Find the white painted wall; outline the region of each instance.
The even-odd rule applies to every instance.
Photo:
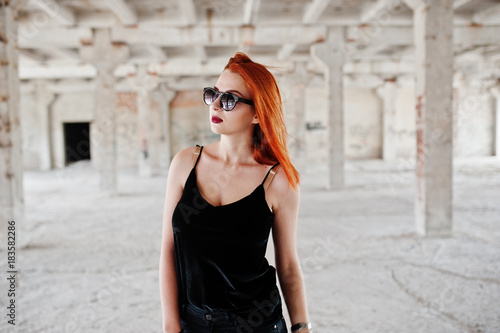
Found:
[[[416,151],[416,120],[415,99],[414,86],[405,86],[403,87],[399,87],[396,92],[396,99],[395,103],[396,111],[396,131],[397,136],[396,156],[402,158],[414,158]]]
[[[219,136],[214,134],[210,128],[209,107],[204,104],[202,100],[202,95],[201,91],[183,91],[177,93],[171,104],[170,114],[171,124],[171,137],[172,141],[171,146],[173,156],[177,152],[183,149],[197,144],[202,145],[206,145],[217,140]]]
[[[454,152],[455,156],[490,156],[493,152],[493,102],[491,94],[487,91],[486,87],[480,86],[475,86],[471,87],[465,86],[461,86],[456,90],[458,101],[457,110],[454,112],[457,128],[454,146]]]
[[[370,159],[381,158],[382,154],[382,102],[373,89],[344,88],[344,152],[346,159]]]
[[[308,128],[305,135],[307,148],[306,153],[308,163],[322,163],[326,162],[328,145],[327,144],[327,134],[326,130],[327,118],[327,107],[326,109],[327,94],[326,89],[322,87],[308,87],[305,92],[306,102],[306,114],[305,118]]]
[[[40,133],[38,113],[36,111],[36,102],[34,93],[22,95],[20,102],[20,110],[21,132],[23,167],[26,169],[37,169],[40,164],[38,138]]]
[[[344,93],[344,151],[347,159],[380,158],[382,150],[382,122],[381,115],[382,105],[380,100],[373,89],[363,89],[345,88]],[[307,151],[307,156],[308,162],[317,163],[321,163],[326,161],[327,151],[327,135],[326,126],[328,117],[327,112],[327,94],[324,88],[320,87],[311,87],[306,89],[306,122],[309,128],[306,133]]]

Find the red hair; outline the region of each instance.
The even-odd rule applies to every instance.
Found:
[[[239,74],[243,79],[253,101],[255,110],[259,123],[255,125],[253,137],[253,157],[258,163],[267,164],[272,164],[279,162],[287,177],[289,183],[295,190],[299,180],[299,174],[293,165],[290,159],[286,143],[287,139],[287,133],[279,88],[274,77],[265,66],[254,62],[244,53],[238,52],[229,61],[225,68],[231,72]]]

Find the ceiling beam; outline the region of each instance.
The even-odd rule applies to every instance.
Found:
[[[425,4],[424,0],[403,0],[403,1],[410,9],[414,10],[418,7],[425,5]]]
[[[454,44],[463,45],[487,45],[489,44],[496,45],[500,44],[500,26],[472,26],[470,27],[462,26],[460,27],[455,27],[453,31],[453,36]]]
[[[466,56],[464,57],[471,56],[477,56],[483,53],[487,48],[486,46],[461,46],[454,50],[454,56],[457,57]]]
[[[489,61],[495,61],[500,59],[499,57],[500,53],[500,46],[498,46],[494,48],[492,47],[485,49],[485,50],[483,54],[486,60]]]
[[[403,1],[410,9],[415,10],[415,8],[421,6],[425,5],[425,2],[422,0],[403,0]],[[455,11],[460,9],[464,6],[477,1],[478,0],[454,0],[453,4],[453,8]]]
[[[148,44],[147,43],[146,47],[149,52],[153,57],[154,58],[159,61],[165,61],[167,60],[167,56],[165,52],[161,47]]]
[[[344,74],[378,74],[380,75],[385,74],[414,74],[414,62],[406,62],[404,61],[396,62],[388,60],[374,60],[370,61],[355,63],[353,62],[344,64]]]
[[[205,48],[203,45],[195,45],[194,48],[198,58],[203,62],[206,62],[208,59]]]
[[[496,53],[491,53],[487,55],[486,54],[485,60],[489,62],[500,61],[500,52]]]
[[[18,42],[19,48],[41,48],[50,47],[73,48],[78,48],[83,44],[91,44],[93,40],[93,36],[92,29],[88,28],[82,28],[78,27],[72,28],[59,28],[55,27],[40,29],[33,29],[31,25],[19,24]]]
[[[391,58],[396,58],[400,60],[407,61],[414,61],[415,55],[413,45],[410,45],[403,48],[403,49],[399,51],[398,57],[391,56],[393,57]]]
[[[39,48],[42,52],[51,56],[54,56],[67,59],[76,60],[80,61],[81,59],[79,52],[70,49],[54,47],[48,47],[44,48]]]
[[[53,79],[66,78],[90,78],[95,77],[96,73],[96,68],[89,64],[83,64],[85,65],[52,66],[48,65],[44,66],[19,66],[19,79],[36,79],[49,78]]]
[[[194,5],[193,0],[177,0],[178,5],[187,25],[195,25],[197,22],[196,13],[196,9]]]
[[[454,0],[453,6],[454,10],[457,10],[466,5],[476,0]]]
[[[394,5],[399,5],[399,0],[397,3],[393,0],[378,0],[374,2],[367,4],[361,8],[360,21],[361,25],[367,23],[378,17],[385,12],[390,14],[393,9]]]
[[[25,58],[32,61],[40,63],[44,63],[47,60],[45,56],[44,55],[37,52],[36,51],[26,50],[21,49],[20,51],[20,55]],[[21,60],[22,62],[22,57]]]
[[[171,59],[166,62],[151,63],[150,70],[156,73],[159,77],[192,76],[219,76],[222,68],[227,64],[227,57],[213,58],[204,63],[198,62],[193,62],[192,59],[185,58],[179,59]],[[20,79],[26,79],[45,78],[49,79],[70,78],[94,78],[97,72],[94,66],[87,64],[49,65],[33,65],[20,66]],[[348,63],[344,65],[344,74],[393,74],[397,73],[402,74],[412,74],[414,70],[414,62],[401,61],[397,62],[389,60],[374,60],[360,63]],[[262,56],[264,57],[254,56],[255,61],[265,63],[271,67],[293,69],[293,58],[288,61],[278,61],[273,57]],[[131,73],[135,73],[136,67],[132,64],[124,64],[117,67],[114,73],[116,77],[125,77]],[[321,73],[322,69],[313,68],[316,72]]]
[[[165,82],[168,88],[172,90],[180,91],[187,90],[198,90],[202,87],[206,87],[213,86],[217,80],[219,76],[204,76],[202,77],[168,77],[166,80],[163,76],[159,78],[159,82]]]
[[[347,39],[355,41],[359,45],[376,44],[403,45],[413,45],[413,29],[410,27],[396,27],[388,26],[373,34],[370,27],[351,27],[347,28]],[[500,26],[456,26],[453,31],[453,40],[455,45],[487,45],[491,44],[495,45],[500,43]]]
[[[54,0],[33,0],[32,3],[34,5],[49,15],[54,18],[62,24],[71,26],[75,25],[76,21],[74,13],[66,7],[59,4]]]
[[[473,22],[482,24],[483,23],[500,23],[500,4],[497,3],[485,8],[478,11],[473,14]]]
[[[369,58],[386,49],[390,46],[389,44],[381,43],[374,43],[376,44],[371,44],[355,53],[353,57],[357,59],[362,58]]]
[[[256,22],[256,18],[259,10],[261,0],[246,0],[244,12],[243,23],[245,25],[251,25],[255,23]]]
[[[413,31],[412,27],[399,27],[397,28],[388,26],[374,33],[372,27],[368,26],[356,26],[346,28],[346,38],[354,43],[359,47],[360,46],[364,47],[365,45],[374,44],[406,45],[413,43]]]
[[[324,11],[327,7],[330,2],[330,0],[313,0],[313,2],[307,7],[303,17],[302,19],[302,23],[305,24],[312,24],[316,23],[319,18]]]
[[[281,45],[285,43],[310,44],[325,39],[326,31],[326,26],[311,26],[307,27],[297,26],[267,26],[258,25],[254,27],[220,27],[216,26],[209,29],[202,26],[196,26],[187,28],[173,27],[161,27],[139,26],[133,29],[121,27],[114,27],[112,30],[112,40],[118,42],[122,42],[130,44],[138,44],[143,43],[161,46],[179,46],[192,45],[215,46],[236,46],[241,44],[248,45]],[[212,37],[217,35],[217,39]]]
[[[78,11],[74,13],[75,19],[75,25],[66,27],[71,28],[77,27],[81,28],[112,27],[117,25],[117,16],[110,10],[102,10],[100,11]],[[29,33],[35,26],[40,29],[52,28],[62,26],[59,20],[47,14],[45,17],[41,17],[40,14],[46,14],[38,10],[31,10],[29,11],[21,11],[21,15],[19,21],[19,26],[21,27],[25,26]],[[145,21],[149,22],[152,20],[147,15]],[[29,0],[26,0],[26,6],[31,6]],[[161,24],[160,20],[156,20],[153,24]],[[141,14],[141,24],[143,20],[143,18]]]
[[[203,26],[185,27],[153,27],[140,25],[135,28],[128,28],[121,26],[115,26],[111,32],[112,41],[126,43],[131,45],[146,44],[162,47],[170,47],[191,45],[212,46],[231,46],[246,45],[281,46],[285,44],[309,45],[326,39],[326,27],[322,25],[304,26],[280,26],[258,25],[254,27],[213,27],[210,31]],[[93,37],[92,30],[88,28],[47,28],[24,32],[24,27],[20,23],[18,42],[19,48],[44,48],[48,47],[69,48],[78,48],[82,45],[93,44]],[[385,43],[392,45],[413,45],[413,29],[409,27],[397,27],[389,26],[382,28],[374,34],[370,27],[361,27],[357,26],[347,28],[347,38],[359,48],[368,44]],[[455,26],[453,34],[454,43],[461,45],[483,45],[500,43],[500,26]],[[293,46],[287,46],[290,50]],[[216,40],[212,36],[217,36]]]
[[[292,54],[296,48],[297,46],[297,44],[293,43],[285,43],[280,49],[277,54],[277,59],[283,61],[283,60],[287,60]]]
[[[165,83],[168,88],[175,91],[197,90],[201,87],[212,86],[219,76],[206,76],[204,77],[158,77],[158,83]],[[90,93],[95,92],[95,81],[91,80],[77,79],[63,79],[56,81],[50,81],[48,80],[44,82],[48,91],[56,94],[79,93],[85,92]],[[355,76],[349,75],[345,75],[343,84],[347,87],[368,88],[378,88],[384,81],[383,76],[370,74],[361,74]],[[116,92],[127,92],[132,91],[137,88],[135,84],[131,82],[128,78],[119,78],[116,83]],[[34,81],[23,81],[20,85],[21,94],[25,95],[34,93],[36,88]],[[398,76],[397,83],[401,86],[407,84],[401,79],[404,78],[409,84],[413,84],[413,76],[410,75],[407,80],[406,76]],[[323,82],[322,74],[315,74],[312,78],[315,82],[310,82],[309,86],[314,86],[316,82],[321,82],[318,86],[322,86]]]
[[[123,0],[105,0],[106,5],[110,8],[113,13],[119,18],[123,25],[128,26],[133,26],[137,25],[138,21],[137,14],[133,8]]]

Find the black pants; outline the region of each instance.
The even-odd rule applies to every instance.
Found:
[[[209,311],[187,304],[181,306],[181,323],[184,333],[287,333],[286,324],[280,308],[271,314],[257,310],[251,313],[242,315],[223,311]]]

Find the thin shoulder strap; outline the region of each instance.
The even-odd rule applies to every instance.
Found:
[[[266,190],[274,178],[281,164],[277,163],[274,165],[273,165],[266,175],[263,181],[263,185],[265,191]]]
[[[201,154],[203,147],[203,146],[196,145],[195,150],[193,156],[193,168],[195,168],[201,155]]]

